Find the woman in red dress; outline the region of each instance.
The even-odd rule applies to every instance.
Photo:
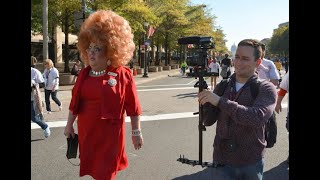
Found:
[[[129,23],[122,17],[111,11],[100,10],[90,15],[82,25],[78,39],[78,48],[82,59],[86,66],[80,73],[72,91],[72,97],[69,108],[69,114],[67,123],[64,133],[67,137],[74,136],[74,130],[73,125],[76,118],[77,120],[79,144],[80,166],[80,177],[89,175],[98,180],[114,179],[117,171],[124,169],[128,166],[128,161],[125,150],[125,114],[131,118],[132,136],[132,140],[135,150],[140,149],[143,144],[143,140],[141,132],[140,119],[141,109],[133,77],[129,68],[124,67],[132,57],[135,47]]]

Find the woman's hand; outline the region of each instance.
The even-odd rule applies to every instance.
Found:
[[[132,142],[134,146],[135,150],[138,150],[142,147],[143,143],[143,139],[142,134],[139,136],[132,136]]]
[[[70,136],[71,135],[74,139],[74,128],[71,124],[71,126],[66,125],[68,126],[65,127],[64,134],[68,139]]]

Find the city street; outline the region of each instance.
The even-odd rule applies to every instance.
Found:
[[[181,77],[177,72],[175,74],[143,83],[137,83],[138,93],[142,108],[141,124],[144,141],[144,146],[139,150],[134,150],[131,140],[131,130],[130,121],[126,118],[126,150],[129,160],[129,167],[123,171],[119,171],[116,177],[117,180],[168,180],[215,179],[210,175],[211,168],[205,168],[183,164],[177,161],[181,154],[188,158],[194,160],[198,160],[199,149],[198,148],[198,124],[199,116],[191,114],[198,111],[198,102],[197,96],[198,88],[193,87],[197,80],[191,77]],[[43,131],[35,124],[31,122],[31,179],[36,180],[55,180],[59,179],[63,180],[92,179],[88,176],[79,179],[79,166],[74,166],[66,159],[66,139],[63,133],[67,118],[68,110],[71,94],[70,90],[58,91],[58,97],[61,101],[63,105],[63,110],[59,112],[57,107],[52,100],[51,105],[54,112],[45,116],[45,118],[51,128],[51,136],[47,139],[44,138]],[[289,147],[287,131],[285,127],[285,121],[287,113],[287,108],[288,96],[286,96],[283,102],[283,109],[281,113],[277,114],[278,130],[277,143],[273,148],[267,149],[265,160],[264,175],[264,180],[289,180],[289,175],[288,164],[286,163]],[[212,161],[213,141],[215,134],[215,125],[207,128],[203,133],[203,161]],[[79,159],[70,159],[72,163],[79,164]],[[210,87],[209,77],[206,80]]]

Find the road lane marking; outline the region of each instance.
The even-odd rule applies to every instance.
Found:
[[[198,117],[198,115],[193,115],[194,112],[183,112],[181,113],[174,113],[164,114],[145,116],[140,116],[140,121],[148,121],[163,120],[178,119],[183,118],[187,118]],[[65,126],[67,122],[66,120],[62,121],[56,121],[46,122],[49,126],[50,128],[57,127],[65,127]],[[39,129],[40,127],[35,123],[31,122],[31,129]],[[282,109],[284,109],[288,107],[288,104],[282,104]],[[131,122],[130,119],[130,117],[126,117],[125,120],[125,122]]]
[[[181,113],[177,113],[165,114],[146,116],[140,116],[140,121],[146,121],[163,120],[176,119],[183,118],[198,117],[198,115],[193,115],[194,112],[185,112]],[[65,127],[65,126],[67,122],[66,120],[64,121],[56,121],[46,122],[50,128],[55,127]],[[37,124],[32,122],[31,125],[31,129],[38,129],[40,128]],[[130,117],[126,117],[125,120],[125,122],[131,122],[130,119]]]
[[[57,127],[65,127],[65,126],[67,122],[66,120],[64,121],[60,121],[46,122],[50,128]],[[40,128],[37,124],[32,122],[31,125],[31,129],[38,129]]]

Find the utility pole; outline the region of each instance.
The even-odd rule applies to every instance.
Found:
[[[43,0],[43,60],[48,59],[48,39],[49,41],[48,32],[48,0]]]

